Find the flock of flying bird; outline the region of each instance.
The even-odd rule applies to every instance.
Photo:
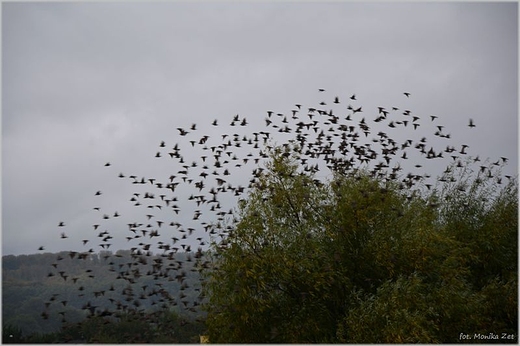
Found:
[[[149,299],[166,309],[173,304],[195,312],[203,298],[188,302],[182,289],[186,289],[186,273],[211,267],[210,261],[204,254],[204,248],[210,241],[225,246],[226,237],[238,221],[233,209],[236,201],[247,196],[247,192],[254,187],[264,170],[262,164],[269,160],[269,154],[279,140],[287,151],[297,152],[302,173],[314,173],[316,184],[321,184],[331,173],[354,174],[359,167],[366,167],[374,177],[399,182],[403,190],[410,192],[419,185],[430,189],[435,183],[434,179],[446,180],[446,174],[437,178],[415,172],[422,167],[421,160],[445,160],[459,167],[466,164],[468,145],[456,146],[449,145],[451,136],[439,122],[439,117],[435,115],[422,116],[397,107],[379,107],[368,110],[359,105],[355,94],[345,98],[333,97],[331,101],[323,100],[318,106],[305,108],[300,103],[287,113],[265,112],[265,129],[249,130],[250,120],[237,114],[227,121],[217,119],[208,124],[214,132],[225,126],[220,136],[203,135],[197,124],[176,129],[178,137],[173,142],[159,141],[154,157],[158,160],[165,160],[171,169],[162,177],[140,177],[135,174],[118,173],[118,177],[134,184],[137,191],[128,197],[133,206],[144,211],[126,216],[140,219],[128,220],[126,240],[130,247],[131,256],[122,263],[117,254],[108,254],[104,257],[117,281],[124,281],[122,292],[127,298],[120,301],[112,299],[110,309],[98,309],[95,300],[104,298],[106,292],[115,290],[114,285],[91,293],[84,292],[85,280],[95,280],[93,272],[88,269],[81,275],[68,274],[60,265],[63,256],[56,259],[49,275],[76,284],[79,295],[90,295],[88,302],[82,307],[92,315],[108,316],[115,311],[141,311],[140,299]],[[100,221],[92,225],[98,249],[110,250],[115,234],[107,229],[106,222],[111,219],[124,217],[117,212],[108,213],[95,206]],[[433,135],[448,143],[445,148],[434,148],[418,127],[434,128]],[[68,302],[55,293],[45,305],[42,318],[49,318],[49,305],[65,306]],[[504,156],[500,161],[480,166],[480,171],[501,183],[501,176],[493,177],[493,167],[507,162]],[[85,251],[69,251],[70,259],[85,261],[96,251],[91,248]],[[61,221],[57,224],[61,239],[68,238],[67,222]],[[181,285],[181,292],[176,298],[167,289],[171,281]],[[417,139],[393,140],[393,132],[397,135],[417,133]],[[81,240],[83,246],[89,247],[96,242],[88,237]],[[154,285],[142,285],[142,277],[153,278]],[[476,123],[469,118],[468,128],[473,129]],[[327,96],[325,89],[318,89],[319,96]],[[95,198],[102,198],[104,191],[96,191]],[[106,169],[113,169],[115,164],[105,163]],[[403,102],[412,95],[405,91]],[[479,162],[479,157],[470,157],[470,161]],[[411,168],[409,173],[402,172],[407,165]],[[59,313],[66,322],[66,311]],[[409,158],[412,164],[405,164]]]

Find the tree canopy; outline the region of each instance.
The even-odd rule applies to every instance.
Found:
[[[271,159],[247,198],[240,204],[238,224],[223,244],[215,244],[212,250],[214,268],[207,282],[208,308],[207,324],[210,342],[343,343],[446,343],[483,340],[492,333],[517,337],[517,225],[518,207],[516,178],[503,186],[482,174],[470,171],[470,165],[448,167],[437,187],[422,187],[412,191],[399,181],[360,169],[334,174],[325,184],[315,177],[315,173],[302,171],[297,163],[298,148],[285,145],[271,150]]]

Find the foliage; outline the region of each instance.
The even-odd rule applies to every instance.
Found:
[[[3,328],[3,343],[101,343],[105,344],[114,343],[194,343],[199,341],[199,336],[204,330],[203,323],[180,316],[174,312],[151,313],[143,315],[125,314],[116,319],[99,316],[93,316],[78,323],[66,324],[59,332],[43,334],[39,333],[23,336],[20,328],[8,325]]]
[[[461,342],[460,334],[510,333],[517,339],[517,226],[518,207],[516,178],[500,187],[492,175],[474,174],[465,167],[449,167],[436,189],[410,191],[395,179],[385,179],[360,169],[346,174],[335,174],[328,183],[320,183],[311,172],[299,172],[296,151],[287,146],[273,149],[272,159],[248,197],[240,206],[238,224],[224,244],[214,244],[212,251],[214,266],[205,288],[208,297],[207,322],[210,342],[243,343],[331,343],[335,342],[348,343],[446,343]]]
[[[142,315],[136,315],[131,313],[123,315],[117,320],[95,316],[77,324],[66,326],[60,334],[63,340],[70,341],[80,341],[84,343],[190,343],[198,341],[198,335],[203,331],[203,325],[199,322],[182,318],[174,312],[161,312]]]

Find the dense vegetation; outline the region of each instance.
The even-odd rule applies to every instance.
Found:
[[[516,179],[500,186],[488,176],[470,171],[467,166],[447,168],[438,186],[419,189],[412,193],[396,180],[377,177],[367,170],[353,170],[346,174],[337,174],[327,183],[321,183],[310,173],[299,170],[296,151],[288,146],[276,152],[266,172],[241,206],[239,224],[224,244],[213,249],[215,268],[207,287],[209,298],[207,323],[210,342],[276,343],[444,343],[489,341],[486,337],[495,335],[508,337],[497,342],[517,342],[518,304],[517,250],[518,204]]]
[[[163,343],[198,343],[204,328],[203,323],[180,317],[174,312],[162,312],[136,316],[130,315],[122,317],[116,321],[110,321],[103,317],[95,316],[74,324],[65,324],[58,332],[34,333],[24,335],[22,329],[8,324],[3,327],[3,343],[100,343],[104,344],[113,343],[152,343],[156,344]]]

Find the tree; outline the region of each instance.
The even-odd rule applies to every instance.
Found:
[[[293,342],[305,338],[318,338],[322,328],[333,319],[327,316],[328,310],[320,305],[331,283],[329,277],[334,274],[328,262],[323,248],[317,247],[323,234],[317,232],[317,227],[323,223],[325,214],[314,212],[325,200],[324,189],[319,185],[315,185],[311,176],[297,173],[297,165],[290,162],[287,151],[276,156],[269,167],[269,172],[260,177],[257,187],[252,193],[249,200],[241,205],[240,216],[241,220],[234,231],[226,240],[227,246],[217,253],[218,275],[212,275],[209,286],[211,300],[209,313],[210,341]],[[321,318],[314,321],[325,322],[323,326],[316,325],[311,317],[316,317],[321,314]]]
[[[299,170],[297,146],[286,145],[272,149],[270,162],[262,173],[247,199],[241,202],[236,226],[224,243],[215,244],[212,249],[214,267],[205,288],[208,299],[207,327],[210,342],[348,343],[459,342],[460,333],[483,334],[504,332],[517,335],[517,184],[514,178],[501,189],[489,175],[473,174],[466,167],[452,167],[448,171],[454,179],[442,179],[437,188],[411,191],[401,181],[384,174],[375,175],[368,170],[356,169],[336,173],[323,184],[311,172]]]

